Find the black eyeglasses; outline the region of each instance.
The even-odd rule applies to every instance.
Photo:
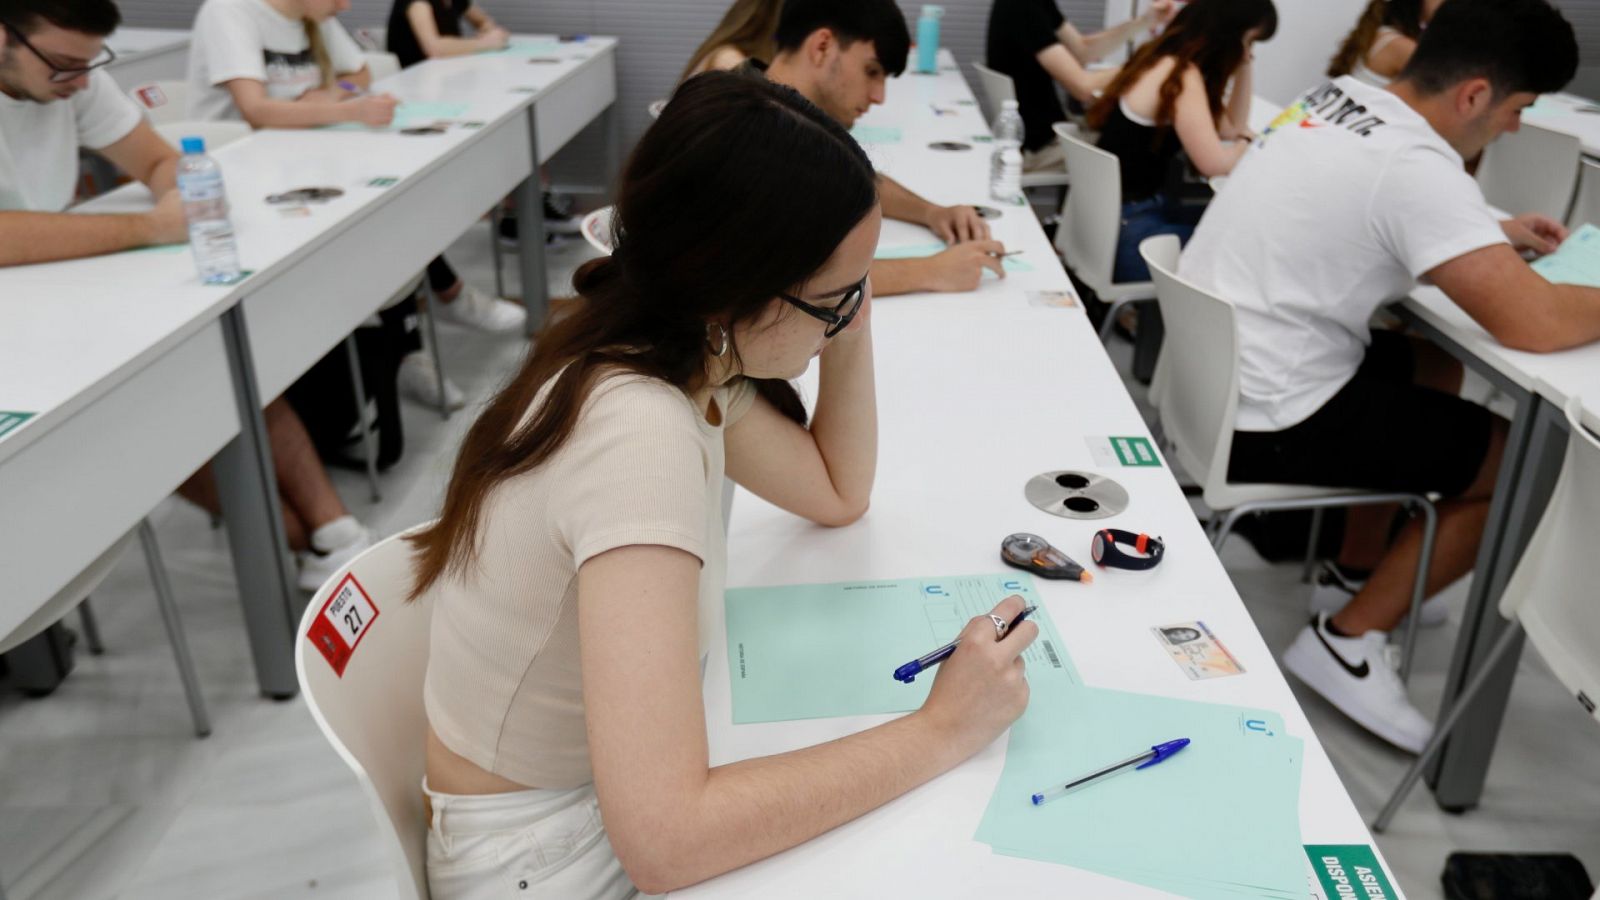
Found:
[[[816,306],[792,295],[780,293],[780,298],[809,315],[828,324],[823,336],[831,338],[848,327],[863,305],[868,276],[864,276],[860,281],[846,290],[840,302],[832,308],[825,308]]]
[[[32,53],[51,70],[50,82],[55,83],[69,82],[94,70],[109,64],[116,59],[116,54],[109,46],[103,47],[103,54],[86,66],[65,67],[59,66],[27,40],[18,29],[8,24],[3,24],[4,29]]]

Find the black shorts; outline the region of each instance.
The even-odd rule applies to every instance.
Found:
[[[1372,342],[1356,375],[1316,412],[1300,423],[1278,432],[1235,431],[1228,475],[1233,482],[1293,484],[1439,494],[1448,498],[1464,492],[1476,478],[1488,451],[1494,416],[1485,408],[1452,395],[1414,384],[1415,361],[1409,338],[1396,332],[1373,331]]]

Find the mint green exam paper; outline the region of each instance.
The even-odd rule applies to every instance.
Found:
[[[556,41],[528,41],[524,42],[512,41],[504,48],[492,51],[486,51],[483,55],[505,55],[515,57],[539,57],[555,55],[561,53],[562,45]]]
[[[1029,606],[1041,603],[1028,574],[1016,573],[729,589],[724,596],[735,724],[906,712],[920,708],[928,694],[938,669],[923,672],[909,685],[893,679],[895,669],[952,641],[972,617],[986,614],[1007,595],[1019,594]],[[1082,683],[1049,616],[1042,606],[1030,617],[1040,628],[1040,636],[1024,654],[1030,684],[1066,687]]]
[[[1549,281],[1553,283],[1600,287],[1600,229],[1592,224],[1585,224],[1570,234],[1557,251],[1532,262],[1531,267]]]
[[[1305,898],[1306,877],[1300,841],[1298,804],[1302,742],[1284,733],[1281,717],[1265,711],[1085,687],[1034,686],[1028,710],[1012,728],[1004,771],[974,837],[999,853],[1068,865],[1194,898]],[[1036,807],[1030,796],[1179,736],[1191,738],[1191,745],[1155,767],[1119,774]]]
[[[408,128],[427,126],[443,121],[458,119],[466,113],[469,104],[449,102],[420,102],[404,101],[397,106],[392,121],[386,126],[374,127],[355,122],[349,122],[327,127],[331,130],[375,131],[396,131]]]
[[[934,241],[922,244],[879,247],[875,253],[874,259],[884,260],[926,258],[948,249],[944,242]],[[1002,259],[1002,268],[1008,272],[1032,272],[1034,267],[1026,261],[1014,256],[1009,256]],[[985,274],[989,274],[989,270],[985,270]]]

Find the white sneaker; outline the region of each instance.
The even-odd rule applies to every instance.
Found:
[[[397,374],[397,386],[401,395],[433,409],[440,408],[439,391],[439,378],[432,356],[424,350],[417,350],[406,355],[400,363]],[[461,409],[465,404],[465,397],[461,390],[447,378],[443,381],[445,402],[450,410]]]
[[[313,593],[342,568],[372,544],[371,536],[367,529],[351,515],[345,515],[318,528],[310,536],[311,550],[298,553],[300,568],[297,583],[302,590]]]
[[[435,305],[436,315],[441,319],[489,333],[501,333],[518,331],[524,328],[526,317],[525,309],[519,304],[485,294],[470,285],[464,285],[455,299],[449,303],[441,302]]]
[[[1327,615],[1318,613],[1282,656],[1283,667],[1361,726],[1394,745],[1415,754],[1421,752],[1433,732],[1433,724],[1412,705],[1394,667],[1394,658],[1387,644],[1387,633],[1372,630],[1357,638],[1338,637],[1327,629]]]
[[[1309,611],[1314,614],[1324,613],[1331,615],[1336,613],[1349,603],[1353,595],[1337,585],[1329,584],[1315,584],[1312,590],[1309,605]],[[1427,628],[1437,627],[1448,621],[1449,607],[1441,593],[1423,601],[1420,619],[1422,627]],[[1398,627],[1403,630],[1409,616],[1409,612]]]

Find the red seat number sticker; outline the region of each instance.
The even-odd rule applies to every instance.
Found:
[[[338,676],[342,676],[353,653],[380,613],[369,595],[352,574],[346,574],[324,605],[308,631],[307,637],[325,657]]]

